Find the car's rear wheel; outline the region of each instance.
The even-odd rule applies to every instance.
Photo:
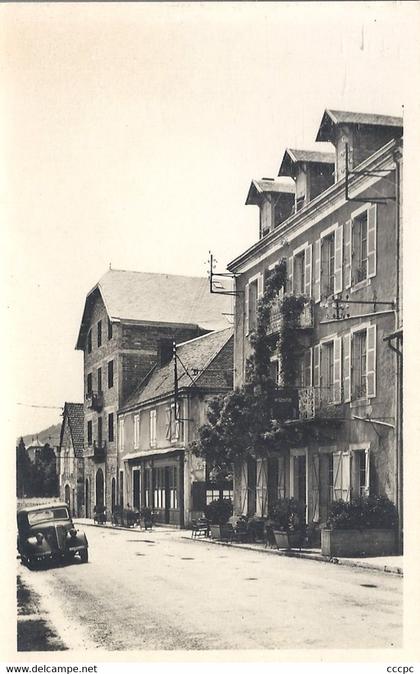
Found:
[[[80,559],[82,563],[87,563],[88,561],[88,550],[87,548],[81,551],[80,552]]]

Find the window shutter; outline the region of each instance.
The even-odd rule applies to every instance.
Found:
[[[166,426],[166,439],[170,440],[171,438],[171,410],[170,406],[165,408]],[[152,422],[152,417],[151,419],[151,424]]]
[[[342,376],[343,382],[343,398],[344,402],[350,402],[351,398],[351,337],[350,333],[343,335],[343,339],[342,348],[343,352],[342,356],[343,370]]]
[[[179,402],[177,403],[176,404],[176,412],[175,428],[174,437],[175,441],[180,439],[181,425],[181,420],[182,416],[181,411],[181,403]]]
[[[281,499],[285,497],[285,456],[278,456],[278,471],[277,494],[277,498]]]
[[[366,447],[365,452],[365,487],[364,494],[365,496],[369,496],[370,492],[370,449]]]
[[[351,492],[351,471],[350,452],[342,452],[342,460],[341,464],[342,468],[342,482],[341,486],[342,492],[342,496],[341,498],[345,501],[349,501]]]
[[[262,297],[264,293],[264,274],[260,272],[257,278],[257,297],[258,299]]]
[[[333,452],[333,500],[336,501],[342,499],[342,452]]]
[[[352,258],[352,221],[348,220],[344,226],[344,286],[346,289],[351,287]]]
[[[320,386],[320,344],[313,346],[313,386],[319,388]]]
[[[334,340],[333,352],[334,362],[334,367],[333,374],[334,378],[333,399],[333,403],[341,403],[342,397],[342,393],[341,389],[342,385],[342,346],[341,337],[336,337]]]
[[[319,454],[313,454],[311,463],[312,469],[312,487],[311,491],[312,499],[312,505],[311,522],[319,522],[319,495],[320,491],[319,478]]]
[[[267,459],[257,459],[256,463],[257,475],[256,486],[257,508],[256,512],[257,516],[263,517],[267,515]]]
[[[307,297],[311,297],[312,289],[312,243],[306,246],[304,253],[304,293]]]
[[[313,293],[315,302],[320,302],[321,290],[320,278],[321,274],[321,240],[319,239],[314,242],[314,272]]]
[[[304,353],[304,386],[308,387],[312,386],[312,368],[313,352],[312,348],[308,348]]]
[[[293,293],[294,289],[293,284],[293,275],[294,259],[291,255],[288,259],[288,291],[289,293]]]
[[[368,209],[367,218],[367,277],[370,278],[376,276],[376,266],[377,230],[377,205],[375,204]]]
[[[244,318],[245,334],[248,335],[249,333],[249,286],[248,282],[245,286],[244,293]]]
[[[335,231],[335,235],[334,239],[335,243],[334,268],[334,293],[341,293],[343,288],[343,226],[339,225]]]
[[[366,373],[366,383],[367,397],[371,398],[376,396],[376,324],[375,324],[367,328],[367,355],[366,362],[367,360]]]
[[[262,516],[267,518],[268,512],[268,460],[263,458],[262,467],[263,486],[262,493]]]
[[[240,494],[241,498],[240,507],[240,514],[247,514],[248,504],[248,478],[247,461],[243,460],[241,463],[241,475]]]

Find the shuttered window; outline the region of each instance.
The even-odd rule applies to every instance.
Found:
[[[333,376],[333,403],[340,403],[342,399],[342,344],[341,337],[336,337],[334,340],[333,359],[334,357]]]
[[[375,204],[368,209],[367,226],[367,277],[371,278],[376,275],[377,259],[377,252],[376,254],[377,246],[377,205]]]
[[[342,349],[343,349],[342,359],[343,369],[343,396],[344,402],[349,402],[351,399],[351,337],[350,333],[343,335]]]
[[[313,346],[313,386],[319,389],[320,385],[320,344]]]
[[[366,385],[366,393],[368,398],[376,397],[376,326],[375,324],[367,328],[367,340]]]
[[[304,280],[304,293],[307,297],[311,297],[312,293],[312,244],[310,244],[305,247],[304,256],[305,269]]]
[[[334,293],[341,293],[343,288],[343,226],[339,225],[335,231],[334,236],[334,281],[333,285]]]
[[[348,452],[333,452],[333,500],[340,500],[349,501],[351,492],[350,487],[351,487],[350,458],[350,453]]]
[[[353,333],[352,346],[352,400],[362,399],[366,397],[367,391],[367,337],[366,330]]]
[[[322,344],[321,353],[321,379],[320,383],[321,389],[321,399],[326,403],[332,402],[333,398],[334,374],[334,342],[330,341]]]
[[[328,296],[334,293],[335,265],[335,240],[334,233],[330,234],[330,235],[323,237],[321,245],[321,294],[324,296]]]
[[[156,410],[154,409],[155,410],[150,410],[150,416],[149,420],[150,426],[150,446],[155,448],[156,444]]]
[[[345,288],[347,289],[351,287],[352,277],[352,221],[348,220],[344,226],[343,256],[343,283]]]
[[[367,211],[365,211],[353,219],[353,250],[352,263],[353,276],[352,280],[354,286],[367,279]]]
[[[304,251],[303,251],[293,257],[293,294],[300,295],[304,293],[305,283],[305,258]]]
[[[134,448],[137,449],[139,448],[140,430],[140,416],[139,414],[135,414],[133,420],[133,428],[134,444]]]
[[[319,239],[315,241],[314,246],[314,299],[315,303],[320,301],[321,291],[320,283],[321,267],[321,240]]]

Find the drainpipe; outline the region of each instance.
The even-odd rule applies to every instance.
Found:
[[[400,204],[401,190],[400,186],[401,174],[401,169],[399,160],[401,156],[401,152],[399,147],[394,154],[394,158],[396,166],[395,171],[395,187],[396,253],[396,292],[395,315],[395,330],[394,335],[388,336],[385,340],[390,348],[395,354],[396,364],[397,380],[395,390],[395,406],[396,420],[395,443],[395,462],[396,467],[395,476],[395,483],[396,503],[398,511],[398,552],[403,553],[403,439],[403,354],[402,350],[391,343],[391,340],[396,338],[399,345],[398,332],[400,328],[400,253],[401,249],[400,216]]]

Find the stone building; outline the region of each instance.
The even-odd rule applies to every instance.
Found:
[[[224,498],[232,497],[232,482],[215,483],[208,480],[205,463],[202,459],[195,457],[189,448],[190,443],[198,439],[197,429],[205,423],[208,401],[216,395],[227,393],[233,386],[233,328],[226,328],[179,344],[174,355],[172,343],[161,343],[156,364],[139,388],[125,403],[118,414],[119,437],[118,448],[119,469],[124,487],[120,492],[121,505],[130,505],[137,509],[147,506],[155,511],[157,522],[186,526],[221,491]]]
[[[264,192],[260,193],[257,205],[260,209],[260,238],[254,245],[231,262],[227,267],[236,277],[235,350],[235,386],[244,383],[246,358],[251,354],[250,337],[256,326],[257,300],[264,294],[264,274],[283,258],[287,260],[288,284],[272,307],[269,331],[275,336],[281,331],[282,319],[279,313],[279,302],[283,294],[304,295],[306,300],[296,338],[302,345],[298,376],[295,384],[296,402],[286,422],[301,440],[256,462],[251,459],[235,466],[234,497],[236,512],[265,515],[271,503],[280,496],[294,496],[305,504],[308,522],[318,529],[326,520],[331,500],[372,493],[387,496],[398,505],[402,530],[402,415],[398,392],[402,369],[402,288],[401,221],[402,119],[388,116],[325,110],[316,140],[330,142],[333,152],[285,151],[278,174],[283,181],[287,176],[295,181],[295,203],[293,212],[282,220],[270,221],[273,211],[268,209],[261,227],[262,210],[266,201]],[[272,181],[279,199],[288,199],[290,192],[278,180]],[[273,359],[273,375],[281,387],[281,373],[277,359]]]
[[[92,517],[94,505],[105,505],[109,513],[120,499],[119,492],[124,490],[124,474],[118,465],[116,424],[118,411],[155,364],[158,345],[161,340],[183,342],[227,325],[226,313],[230,313],[230,298],[225,295],[208,293],[208,280],[204,278],[117,270],[109,270],[87,295],[76,347],[84,352],[84,421],[85,425],[84,448],[84,498],[86,517]]]
[[[59,492],[61,500],[68,504],[72,515],[80,517],[84,515],[84,459],[83,455],[84,445],[84,408],[83,403],[77,403],[65,402],[60,436],[59,455]]]

